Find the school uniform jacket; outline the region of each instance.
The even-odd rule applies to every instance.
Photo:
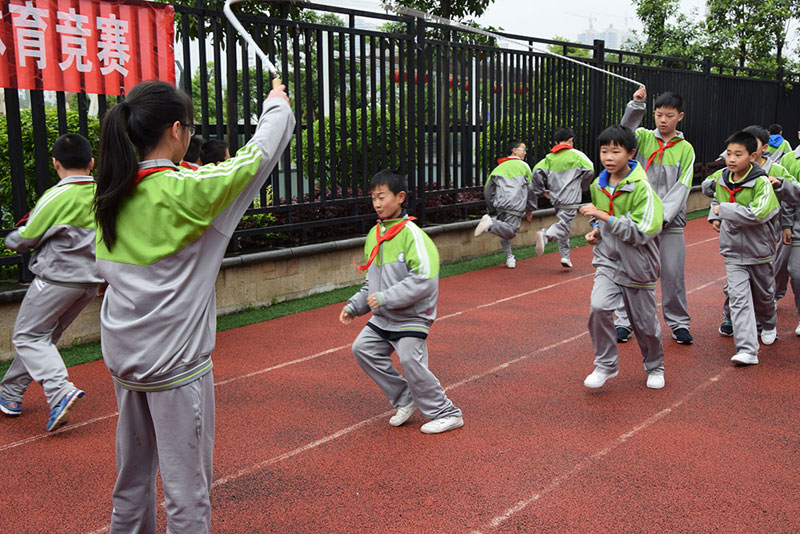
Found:
[[[426,336],[437,314],[439,263],[439,252],[432,240],[412,221],[408,221],[399,233],[389,240],[381,243],[376,256],[367,270],[367,277],[360,291],[350,298],[344,308],[351,316],[362,316],[370,311],[367,301],[369,295],[376,294],[379,308],[372,310],[371,323],[384,331],[409,333],[422,337]],[[399,219],[381,220],[368,232],[364,250],[367,262],[377,243],[377,227],[381,228],[381,235],[385,235],[388,230],[407,219],[406,214]]]
[[[676,132],[676,136],[669,140],[662,139],[658,129],[650,130],[638,127],[645,113],[646,102],[630,101],[627,106],[621,124],[634,130],[638,140],[638,147],[635,158],[644,168],[656,153],[646,170],[648,180],[663,203],[665,232],[681,233],[686,224],[686,204],[692,185],[695,153],[691,144],[685,140],[681,132]],[[679,140],[676,144],[665,150],[659,155],[659,139],[664,145]]]
[[[65,284],[97,284],[103,282],[95,262],[95,225],[92,205],[95,192],[95,180],[89,176],[71,176],[62,179],[42,195],[29,215],[26,223],[6,236],[5,244],[8,248],[23,253],[35,248],[28,268],[39,277],[48,281]]]
[[[537,206],[537,200],[531,184],[531,170],[527,163],[517,157],[512,156],[498,159],[498,166],[492,170],[485,184],[484,191],[485,199],[490,213],[507,213],[521,218],[527,210],[535,210]]]
[[[593,205],[613,216],[607,223],[598,221],[593,224],[600,229],[600,241],[595,245],[593,264],[597,269],[607,271],[617,284],[635,288],[654,289],[660,274],[660,256],[657,242],[654,238],[661,232],[663,224],[663,211],[661,199],[655,194],[640,163],[633,160],[629,162],[630,172],[616,187],[613,193],[607,191],[609,172],[604,169],[589,188]]]
[[[135,185],[132,193],[121,205],[117,220],[117,239],[111,251],[106,247],[98,229],[97,258],[100,271],[109,283],[101,310],[101,344],[105,362],[114,380],[125,388],[141,391],[156,391],[182,387],[211,371],[216,327],[215,282],[227,244],[238,222],[276,164],[290,140],[295,119],[288,104],[281,99],[268,99],[253,138],[231,160],[193,170],[176,166],[167,159],[140,162],[140,170],[158,169]]]
[[[578,208],[581,204],[583,192],[587,190],[595,175],[592,161],[584,153],[567,145],[558,145],[540,161],[536,164],[532,172],[533,193],[540,197],[546,189],[550,191],[550,202],[555,208],[570,209]]]
[[[720,220],[719,250],[726,264],[739,265],[750,265],[768,263],[773,261],[776,248],[776,235],[775,228],[780,206],[772,186],[763,169],[758,164],[753,164],[743,180],[735,183],[730,182],[730,170],[726,168],[718,171],[709,177],[715,181],[715,192],[708,218],[709,222]],[[719,215],[714,215],[714,208],[719,205]]]
[[[789,143],[779,134],[772,134],[766,147],[765,148],[765,156],[770,160],[774,162],[780,162],[785,155],[792,152],[792,149]]]

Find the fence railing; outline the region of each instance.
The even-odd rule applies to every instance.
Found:
[[[698,61],[606,49],[602,40],[591,46],[506,34],[522,46],[503,49],[490,40],[411,18],[339,8],[312,6],[323,15],[305,20],[241,16],[258,43],[277,62],[290,92],[298,125],[291,145],[232,240],[252,247],[294,244],[365,232],[374,217],[366,188],[371,175],[385,167],[399,168],[409,179],[408,209],[423,223],[465,218],[482,210],[481,187],[509,139],[521,139],[529,145],[528,160],[532,165],[548,152],[555,129],[568,125],[577,132],[576,146],[594,158],[597,153],[596,137],[604,127],[618,122],[636,86],[540,51],[549,46],[556,54],[576,49],[581,61],[646,83],[650,97],[669,90],[684,95],[686,116],[680,127],[695,148],[698,162],[713,162],[728,134],[750,124],[783,123],[789,133],[800,123],[800,79],[793,73],[755,71],[713,65],[709,59]],[[176,5],[176,55],[180,87],[193,95],[199,136],[227,140],[232,153],[251,136],[270,85],[266,71],[217,10]],[[71,131],[95,137],[99,118],[119,99],[93,96],[5,89],[8,166],[0,165],[2,185],[1,238],[32,206],[36,197],[53,184],[48,137]],[[0,257],[0,266],[19,265],[19,279],[30,279],[24,256]],[[644,126],[654,127],[648,114]]]

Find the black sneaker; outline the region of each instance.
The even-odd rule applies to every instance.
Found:
[[[616,327],[617,341],[619,343],[626,343],[630,339],[631,335],[631,330],[627,328],[623,327]]]
[[[676,328],[672,334],[672,338],[676,340],[680,344],[693,344],[693,338],[687,328]]]
[[[733,330],[732,323],[727,321],[725,321],[720,325],[719,330],[718,330],[720,334],[724,336],[729,337],[733,336]]]

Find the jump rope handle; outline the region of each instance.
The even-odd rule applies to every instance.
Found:
[[[282,85],[283,83],[280,77],[277,74],[273,76],[272,81],[272,89],[276,89]]]

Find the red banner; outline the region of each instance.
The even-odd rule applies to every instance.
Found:
[[[0,0],[0,88],[37,89],[115,95],[124,94],[141,81],[155,79],[175,83],[174,40],[174,7],[135,0]]]

